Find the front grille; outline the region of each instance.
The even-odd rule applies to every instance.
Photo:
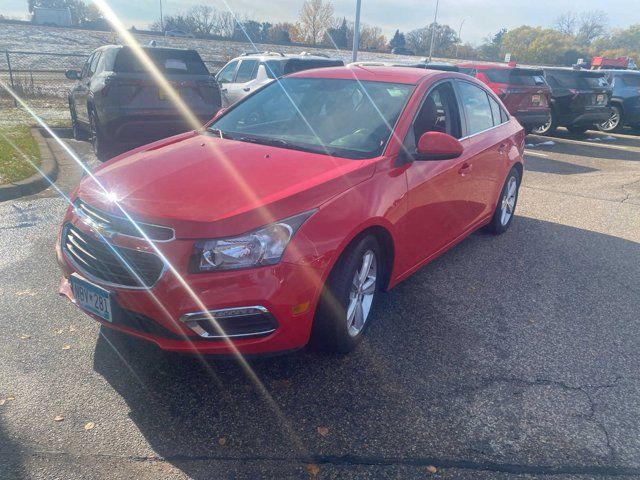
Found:
[[[93,207],[78,199],[74,204],[76,212],[80,218],[90,224],[95,224],[112,232],[138,238],[147,238],[154,241],[168,241],[174,238],[174,231],[172,228],[135,221],[135,223],[123,216],[114,215]],[[144,236],[141,232],[144,232]]]
[[[169,330],[154,320],[142,314],[128,310],[115,305],[113,319],[113,324],[127,327],[144,334],[175,340],[184,340],[190,337],[187,335],[182,335]]]
[[[162,275],[164,265],[162,260],[155,254],[115,246],[82,232],[68,223],[63,231],[62,246],[67,256],[75,265],[78,270],[90,278],[94,278],[118,286],[144,288],[152,287]]]

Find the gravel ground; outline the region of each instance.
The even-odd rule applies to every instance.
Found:
[[[0,204],[0,332],[0,449],[0,478],[156,479],[161,478],[447,478],[480,479],[640,477],[640,328],[640,137],[620,135],[606,141],[593,131],[586,138],[560,133],[552,145],[540,146],[547,138],[529,136],[527,164],[517,215],[509,232],[499,238],[478,232],[382,297],[365,342],[348,357],[328,357],[308,351],[250,363],[270,396],[260,396],[234,362],[210,361],[160,353],[155,347],[104,330],[56,294],[59,276],[52,249],[66,203],[52,189],[26,199]],[[85,143],[70,142],[83,159],[94,163]],[[74,181],[59,184],[65,192]]]

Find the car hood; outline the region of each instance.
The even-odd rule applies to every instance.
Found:
[[[370,177],[375,169],[375,160],[353,160],[294,150],[218,138],[210,135],[191,132],[151,144],[115,158],[96,169],[92,176],[85,177],[78,188],[77,196],[90,205],[110,213],[122,215],[120,207],[137,220],[173,227],[178,238],[214,237],[240,234],[274,221],[312,209]]]

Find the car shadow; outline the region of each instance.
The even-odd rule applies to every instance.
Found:
[[[588,375],[599,369],[619,371],[618,355],[594,358],[584,352],[606,349],[609,343],[637,337],[632,316],[640,309],[640,300],[625,294],[620,282],[638,280],[637,270],[628,259],[640,257],[640,244],[607,235],[518,216],[509,232],[498,237],[478,232],[378,299],[365,341],[348,356],[329,356],[306,349],[289,355],[245,362],[205,359],[161,352],[156,347],[103,328],[96,345],[93,367],[127,402],[130,417],[155,452],[191,478],[279,478],[304,476],[306,462],[333,465],[337,463],[413,462],[416,466],[459,459],[523,464],[562,461],[572,465],[606,464],[608,457],[600,443],[601,432],[585,418],[593,413],[572,410],[583,401],[580,393],[543,384],[501,384],[498,378],[547,378]],[[520,438],[508,432],[520,430],[524,418],[547,415],[550,410],[555,421],[543,423]],[[559,396],[573,395],[566,412]],[[612,306],[613,300],[623,302],[625,309]],[[536,394],[527,397],[530,387]]]
[[[0,415],[0,477],[8,479],[17,479],[28,478],[25,472],[23,456],[19,446],[8,434],[2,424],[2,418]],[[8,408],[5,403],[4,408]]]
[[[563,175],[571,175],[589,173],[598,171],[598,169],[557,160],[529,155],[526,158],[526,170],[530,171]]]

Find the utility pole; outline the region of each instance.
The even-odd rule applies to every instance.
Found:
[[[163,13],[162,8],[162,0],[159,0],[160,10],[160,16],[161,30],[164,35]]]
[[[429,63],[431,63],[432,59],[435,35],[435,31],[437,24],[437,18],[438,12],[439,0],[436,0],[436,7],[435,12],[434,21],[431,27],[432,29],[432,33],[430,46],[429,57]]]
[[[459,29],[458,37],[458,41],[456,47],[456,58],[458,58],[458,51],[461,41],[461,33],[462,27],[466,19],[467,18],[463,18],[463,19],[461,22]]]
[[[354,28],[353,46],[352,55],[352,62],[357,62],[357,57],[359,45],[359,36],[360,38],[359,32],[360,20],[361,0],[356,0],[356,14]]]

